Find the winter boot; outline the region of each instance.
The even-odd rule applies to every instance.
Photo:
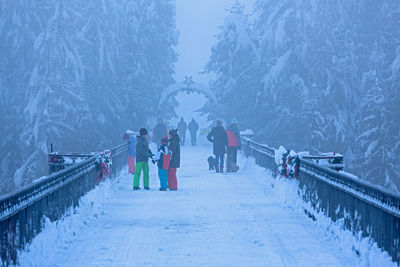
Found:
[[[149,186],[145,186],[144,189],[146,190],[150,190],[150,187]]]
[[[161,188],[158,190],[163,191],[167,191],[167,189],[165,188]]]
[[[217,173],[221,172],[219,170],[219,166],[215,166],[216,173]]]
[[[224,171],[224,167],[222,165],[220,168],[220,171],[218,172],[223,173]]]
[[[135,186],[134,185],[133,190],[140,190],[140,187],[139,186]]]

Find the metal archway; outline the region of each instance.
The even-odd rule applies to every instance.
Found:
[[[217,100],[215,95],[208,86],[205,85],[201,83],[195,82],[192,81],[192,77],[187,77],[186,75],[185,80],[185,81],[173,84],[167,87],[163,92],[160,99],[159,104],[159,109],[160,109],[163,103],[170,97],[179,92],[183,92],[185,91],[202,93],[212,101],[217,104]]]

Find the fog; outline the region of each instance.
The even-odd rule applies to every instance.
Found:
[[[191,0],[176,0],[176,19],[177,29],[180,34],[179,43],[176,50],[180,56],[176,65],[176,81],[182,81],[186,75],[193,76],[194,80],[207,84],[210,79],[214,79],[215,75],[212,74],[200,75],[210,56],[212,47],[217,41],[216,36],[219,31],[219,26],[223,25],[224,19],[228,9],[234,4],[236,0],[205,0],[201,1]],[[249,13],[253,8],[254,0],[246,0],[247,10]]]
[[[157,118],[164,118],[172,127],[182,115],[187,121],[194,117],[198,118],[202,127],[208,127],[215,122],[206,120],[207,115],[229,122],[233,117],[238,119],[240,130],[252,129],[256,140],[276,147],[283,145],[297,151],[308,151],[312,153],[337,152],[344,154],[346,165],[345,170],[373,183],[398,192],[400,187],[400,93],[400,2],[392,0],[374,1],[342,2],[287,0],[277,1],[179,0],[175,1],[153,0],[100,1],[94,0],[15,1],[7,0],[0,2],[0,142],[0,189],[2,193],[10,192],[47,174],[47,156],[51,144],[60,152],[101,151],[122,142],[121,136],[128,129],[137,130],[142,127],[152,129]],[[205,95],[181,90],[159,106],[160,96],[168,86],[184,80],[186,76],[192,76],[193,81],[206,84],[217,97],[216,104]],[[199,118],[198,109],[206,114]]]

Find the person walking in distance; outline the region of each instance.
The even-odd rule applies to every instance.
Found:
[[[207,138],[212,144],[213,142],[213,153],[215,156],[216,172],[223,172],[224,166],[224,158],[226,151],[226,147],[228,143],[228,140],[226,132],[222,125],[222,122],[219,120],[217,120],[216,125],[207,136]]]
[[[177,125],[177,130],[178,128],[180,139],[181,137],[181,143],[183,147],[185,144],[186,135],[187,127],[187,123],[185,122],[183,117],[181,117],[181,119]]]
[[[199,128],[199,126],[197,122],[196,122],[194,118],[192,118],[192,119],[188,126],[188,129],[190,133],[191,137],[191,142],[192,146],[196,146],[197,138],[197,132]]]
[[[153,131],[153,142],[156,143],[157,147],[157,151],[161,146],[160,141],[163,137],[168,135],[168,131],[166,125],[164,124],[162,119],[158,119],[158,122]]]
[[[140,190],[139,183],[142,170],[143,170],[143,185],[145,190],[150,190],[149,185],[149,167],[148,162],[149,158],[153,156],[152,152],[149,148],[149,145],[147,139],[147,135],[148,133],[146,128],[141,128],[139,134],[141,135],[137,136],[136,149],[136,167],[134,175],[133,186],[133,190]]]
[[[169,167],[167,175],[168,187],[169,190],[176,190],[178,189],[177,184],[177,170],[180,166],[180,139],[177,130],[170,130],[169,133],[169,140],[170,144],[169,147],[171,154],[171,158]]]
[[[240,151],[241,147],[241,141],[240,132],[237,124],[238,122],[236,118],[232,118],[231,123],[227,128],[226,133],[227,133],[228,141],[227,152],[228,158],[232,160],[232,164],[236,166],[237,164],[237,154],[239,149]]]

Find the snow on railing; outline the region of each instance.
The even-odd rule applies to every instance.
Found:
[[[53,174],[32,185],[27,185],[12,193],[0,196],[0,222],[12,216],[33,203],[38,201],[43,197],[61,188],[66,184],[87,173],[94,168],[94,158],[92,157],[81,163]]]
[[[400,218],[400,195],[380,187],[359,179],[354,179],[354,177],[344,172],[336,172],[327,167],[315,164],[306,160],[301,160],[301,172],[303,172],[337,188],[344,192],[351,194],[361,200],[369,203],[395,216]]]
[[[99,182],[97,169],[102,165],[96,165],[96,158],[93,153],[86,153],[87,158],[82,161],[76,159],[75,164],[63,166],[64,168],[45,177],[42,177],[31,184],[23,187],[14,192],[0,196],[0,257],[2,264],[7,265],[17,263],[18,250],[24,248],[25,244],[30,242],[42,229],[42,225],[43,217],[46,216],[52,221],[59,219],[65,212],[69,208],[77,206],[79,202],[79,198],[95,187]],[[107,175],[116,175],[117,171],[127,164],[127,144],[124,143],[105,153],[112,155],[112,164],[107,165]]]
[[[400,194],[370,183],[355,176],[342,171],[337,171],[337,166],[324,166],[315,162],[314,156],[303,157],[299,156],[300,163],[298,179],[300,187],[298,191],[300,196],[313,207],[318,211],[323,211],[326,216],[330,217],[333,221],[344,220],[344,226],[356,235],[361,232],[364,237],[369,237],[376,242],[379,247],[389,253],[395,262],[400,263]],[[268,168],[274,173],[278,173],[278,166],[275,161],[274,148],[256,142],[247,137],[243,137],[242,140],[244,153],[255,158],[258,165]],[[313,213],[306,210],[307,215]],[[342,164],[339,161],[334,163]]]
[[[81,162],[93,156],[95,154],[93,153],[63,153],[53,152],[48,155],[49,174],[59,171]]]

